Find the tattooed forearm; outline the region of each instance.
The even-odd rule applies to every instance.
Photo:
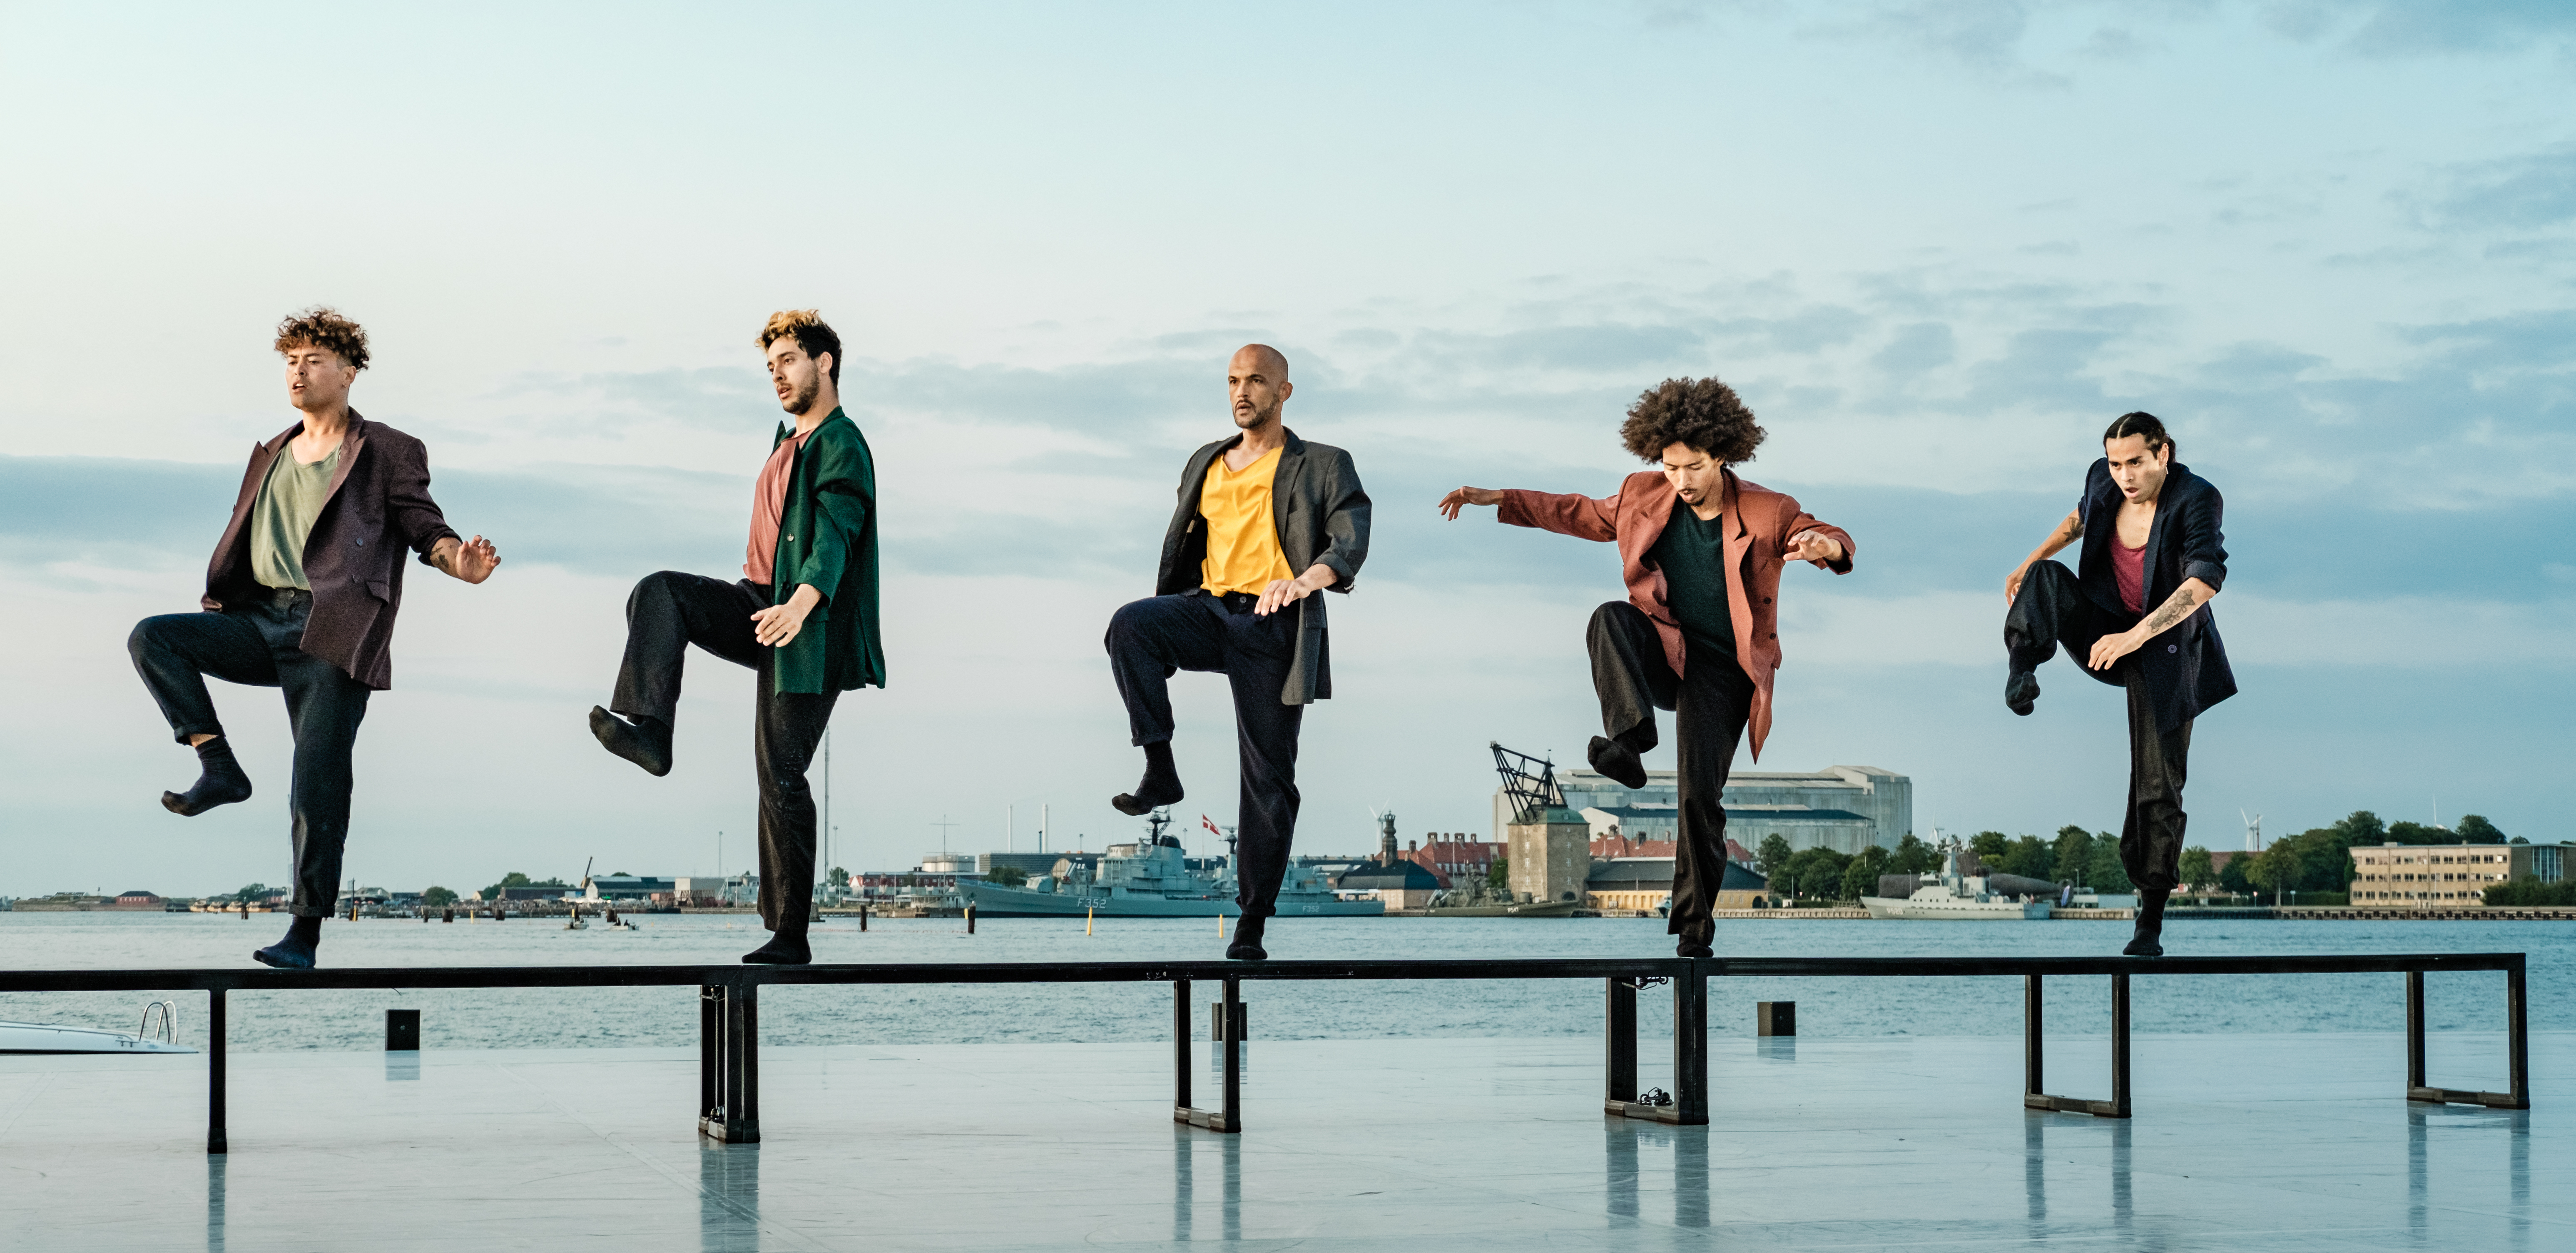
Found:
[[[2179,589],[2141,623],[2139,631],[2142,636],[2154,636],[2178,623],[2199,607],[2200,599],[2193,588],[2187,586]]]

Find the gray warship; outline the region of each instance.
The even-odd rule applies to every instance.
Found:
[[[1165,833],[1171,820],[1167,811],[1158,810],[1148,817],[1149,833],[1135,842],[1110,845],[1095,865],[1087,859],[1060,858],[1051,872],[1018,886],[971,878],[959,881],[957,894],[983,918],[1024,917],[1136,917],[1203,918],[1241,915],[1236,901],[1235,858],[1230,854],[1213,867],[1185,856],[1180,840]],[[1319,871],[1290,864],[1274,910],[1280,917],[1379,916],[1385,911],[1381,900],[1341,900]]]

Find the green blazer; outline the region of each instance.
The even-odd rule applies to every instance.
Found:
[[[813,694],[885,685],[885,667],[879,628],[878,524],[872,457],[865,439],[843,410],[837,408],[815,430],[796,455],[783,508],[772,583],[773,604],[784,604],[800,584],[810,584],[824,594],[795,639],[779,651],[773,675],[777,694]],[[782,423],[772,447],[792,436],[792,428]]]

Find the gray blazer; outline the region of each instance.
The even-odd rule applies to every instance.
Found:
[[[1349,454],[1341,448],[1304,441],[1288,430],[1273,482],[1274,520],[1283,555],[1294,575],[1320,562],[1339,576],[1328,590],[1349,593],[1367,554],[1372,507]],[[1155,595],[1182,594],[1200,586],[1208,532],[1198,506],[1210,463],[1242,440],[1239,434],[1201,447],[1189,458],[1179,485],[1177,506],[1163,542]],[[1280,697],[1283,704],[1304,704],[1331,697],[1325,603],[1312,594],[1294,604],[1299,615],[1297,650]]]

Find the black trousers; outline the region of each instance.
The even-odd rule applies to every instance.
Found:
[[[1239,904],[1246,919],[1271,917],[1285,873],[1301,798],[1294,776],[1304,706],[1281,702],[1297,639],[1297,615],[1287,611],[1260,618],[1250,611],[1250,597],[1221,597],[1197,591],[1130,602],[1114,614],[1104,641],[1130,721],[1133,744],[1169,742],[1175,730],[1167,683],[1176,670],[1223,673],[1228,677],[1236,710],[1240,783],[1236,863]]]
[[[1658,744],[1655,709],[1675,713],[1679,781],[1677,849],[1667,932],[1704,944],[1714,937],[1712,910],[1724,878],[1726,818],[1721,795],[1757,689],[1733,656],[1692,646],[1685,659],[1687,675],[1674,675],[1655,624],[1641,611],[1625,601],[1602,604],[1591,618],[1587,636],[1596,693],[1601,704],[1605,734],[1641,754]]]
[[[328,917],[337,899],[351,807],[353,746],[371,691],[336,665],[305,654],[300,646],[312,603],[311,593],[298,589],[271,589],[267,597],[223,610],[155,616],[139,622],[128,638],[129,655],[180,743],[197,734],[224,735],[205,681],[206,676],[244,685],[282,688],[294,744],[290,805],[293,863],[291,913],[305,917]]]
[[[2076,574],[2057,561],[2033,562],[2006,617],[2005,638],[2012,671],[2032,671],[2052,658],[2061,646],[2089,676],[2124,687],[2130,746],[2130,778],[2120,843],[2122,866],[2133,884],[2143,890],[2170,891],[2180,885],[2179,861],[2185,840],[2188,817],[2181,806],[2193,720],[2185,719],[2170,731],[2159,729],[2148,681],[2134,654],[2121,660],[2106,675],[2085,665],[2097,640],[2135,625],[2138,616],[2108,613],[2083,593]]]
[[[770,931],[803,935],[810,922],[818,837],[817,809],[807,777],[840,693],[780,694],[774,690],[775,649],[758,643],[750,615],[770,605],[770,587],[663,570],[638,582],[627,607],[629,634],[610,710],[628,717],[648,716],[674,725],[689,644],[756,671],[754,758],[759,797],[759,912]],[[821,623],[809,621],[806,630],[821,630]]]

